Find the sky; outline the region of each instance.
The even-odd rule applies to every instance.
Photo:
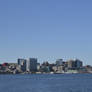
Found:
[[[38,58],[38,62],[48,61],[51,63],[56,61],[56,59],[61,59],[61,58],[65,60],[71,59],[75,59],[77,58],[83,61],[84,64],[88,64],[92,65],[92,0],[0,0],[0,63],[5,62],[17,62],[17,58],[28,58],[32,57]]]

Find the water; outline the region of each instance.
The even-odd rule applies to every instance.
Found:
[[[0,75],[0,92],[92,92],[92,74],[50,74],[52,75],[48,74],[40,74],[36,75]]]

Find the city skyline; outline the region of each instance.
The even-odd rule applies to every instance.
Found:
[[[23,59],[23,62],[28,61],[30,60],[28,59],[35,59],[41,64],[45,62],[49,62],[50,64],[54,64],[54,63],[59,61],[66,62],[73,60],[78,60],[82,61],[84,66],[87,65],[91,65],[87,63],[86,65],[85,62],[83,60],[76,58],[65,59],[63,58],[58,58],[52,61],[53,62],[49,61],[49,58],[48,60],[40,61],[39,58],[35,57],[23,58],[24,57],[21,58],[17,58],[15,62],[10,62],[6,61],[4,62],[0,62],[0,64],[7,63],[18,63],[18,60],[22,61]]]
[[[21,58],[23,59],[19,58],[17,59],[17,63],[4,63],[0,64],[0,74],[60,74],[65,73],[63,74],[70,73],[92,73],[92,66],[90,65],[85,65],[82,63],[84,62],[78,59],[73,60],[75,59],[73,59],[65,61],[62,59],[57,59],[55,62],[51,63],[47,61],[44,62],[43,60],[43,63],[39,63],[37,58],[31,58],[27,59]]]
[[[57,59],[62,58],[66,60],[69,59],[75,59],[77,58],[83,61],[85,65],[89,64],[92,65],[92,57],[91,59],[92,51],[92,5],[92,1],[82,0],[72,1],[74,0],[48,0],[44,1],[40,0],[27,0],[29,1],[22,0],[18,0],[14,1],[10,0],[6,0],[4,1],[0,1],[0,63],[5,62],[15,62],[18,58],[22,58],[35,57],[39,59],[39,61],[51,61],[51,63]]]

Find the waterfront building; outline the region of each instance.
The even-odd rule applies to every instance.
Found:
[[[82,61],[81,61],[77,59],[75,60],[69,60],[68,63],[68,68],[81,68],[83,65]]]
[[[75,67],[77,68],[81,68],[83,65],[82,61],[81,61],[78,59],[76,59],[75,62]]]
[[[75,68],[75,61],[74,60],[70,60],[66,62],[68,62],[68,68]]]
[[[16,63],[8,63],[9,65],[9,69],[13,70],[17,68],[18,66],[18,64]]]
[[[48,66],[51,65],[47,62],[49,61],[44,61],[46,62],[43,62],[42,66]]]
[[[41,67],[39,62],[38,64],[37,62],[37,71],[39,71]]]
[[[26,59],[18,59],[18,65],[21,71],[22,69],[23,72],[26,71],[26,63],[27,63]]]
[[[57,73],[63,73],[65,71],[65,67],[61,65],[62,66],[53,66],[53,69],[55,73],[59,72]]]
[[[65,67],[61,65],[62,66],[58,66],[58,70],[60,73],[64,72]]]
[[[56,65],[59,66],[63,64],[63,59],[57,59],[56,61]]]
[[[45,73],[50,72],[50,67],[48,66],[41,66],[41,72],[47,72]]]
[[[86,70],[88,73],[92,73],[92,66],[88,65],[87,65],[85,66],[84,66]]]
[[[58,70],[58,66],[53,66],[52,68],[54,72],[57,72]]]
[[[29,71],[33,72],[36,71],[37,71],[37,59],[35,58],[29,58],[29,60],[27,60],[26,70]]]

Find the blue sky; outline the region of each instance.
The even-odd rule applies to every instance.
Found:
[[[85,62],[83,63],[86,64],[91,64],[92,66],[92,56],[91,58],[92,52],[92,0],[0,0],[0,62],[16,62],[17,58],[23,58],[36,57],[38,58],[40,62],[48,60],[49,62],[53,62],[57,59],[59,58],[63,58],[65,60],[73,58],[73,59],[78,58]]]

